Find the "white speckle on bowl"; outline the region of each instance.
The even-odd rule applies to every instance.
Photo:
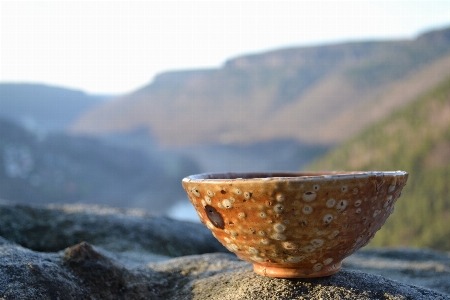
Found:
[[[307,191],[309,192],[305,192],[302,197],[303,201],[308,202],[310,202],[316,199],[317,195],[315,192],[313,192]]]
[[[275,211],[273,212],[280,213],[284,210],[284,206],[281,204],[276,204],[278,205],[275,205],[273,210]]]
[[[336,200],[332,198],[330,199],[328,199],[326,203],[326,206],[329,208],[335,207],[333,206],[336,204]]]
[[[305,214],[311,214],[313,212],[313,208],[311,206],[307,205],[306,205],[302,208],[302,212]]]
[[[286,240],[286,236],[284,234],[278,233],[276,233],[272,235],[271,238],[277,240],[282,240],[280,241]]]
[[[233,208],[231,207],[233,206],[231,201],[229,199],[225,199],[222,201],[222,205],[227,209]]]
[[[285,231],[286,230],[286,226],[285,225],[280,223],[275,223],[273,227],[276,232],[281,233]]]
[[[336,208],[336,210],[340,211],[340,212],[345,210],[347,206],[347,201],[345,200],[341,200],[337,203]]]

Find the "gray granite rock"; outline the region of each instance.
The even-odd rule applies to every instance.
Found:
[[[0,201],[0,236],[33,250],[47,252],[61,250],[84,241],[101,247],[107,250],[119,252],[144,252],[171,257],[185,255],[214,252],[228,252],[212,235],[206,227],[197,223],[178,221],[165,217],[150,215],[138,210],[127,210],[107,207],[80,205],[44,206],[34,206],[17,204],[6,201]]]
[[[358,270],[368,273],[380,275],[395,280],[405,283],[419,286],[423,286],[450,295],[450,253],[443,253],[428,249],[394,248],[379,248],[377,249],[369,249],[360,251],[356,253],[344,260],[343,267],[347,269]]]
[[[153,277],[152,270],[141,271],[137,270],[130,270],[120,263],[94,250],[90,245],[83,242],[70,248],[61,253],[42,253],[29,250],[1,239],[0,244],[0,295],[1,299],[157,299],[158,295],[154,285],[161,281]]]
[[[427,250],[397,249],[379,249],[359,252],[344,262],[344,269],[332,276],[313,279],[278,279],[261,276],[254,273],[250,264],[225,251],[202,225],[176,221],[135,212],[88,206],[34,207],[0,203],[0,264],[0,299],[228,299],[450,299],[448,282],[450,261],[448,255]],[[413,279],[417,282],[404,283]],[[385,276],[374,275],[378,272]],[[406,280],[400,275],[405,274]]]
[[[301,299],[442,299],[450,299],[447,295],[423,288],[398,282],[376,275],[345,269],[334,275],[322,278],[304,279],[280,279],[261,276],[253,272],[250,264],[243,262],[228,254],[208,254],[202,255],[178,258],[162,263],[149,266],[154,270],[163,271],[167,273],[183,274],[189,278],[170,295],[170,299]]]
[[[380,299],[450,299],[446,295],[427,289],[401,283],[376,275],[369,274],[358,271],[344,270],[335,275],[324,278],[310,279],[278,279],[261,276],[252,272],[251,265],[241,261],[231,254],[220,253],[186,256],[155,263],[143,264],[139,267],[130,267],[126,264],[100,252],[92,246],[83,242],[58,253],[42,253],[29,250],[1,238],[0,243],[0,295],[5,299],[225,299]]]

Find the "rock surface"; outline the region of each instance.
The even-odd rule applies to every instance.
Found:
[[[0,207],[0,286],[0,299],[322,299],[450,299],[450,255],[427,250],[397,249],[381,249],[361,251],[346,259],[343,270],[332,276],[314,279],[280,279],[265,277],[253,273],[251,265],[238,259],[217,243],[210,233],[203,225],[166,219],[137,212],[89,206],[66,206],[34,207],[1,202]]]
[[[380,275],[394,280],[409,284],[426,287],[430,289],[440,291],[450,296],[450,255],[427,249],[395,248],[397,249],[383,248],[381,249],[370,249],[360,251],[347,258],[343,263],[343,267],[347,269],[358,270],[368,273]]]
[[[209,230],[200,224],[188,222],[176,221],[166,217],[149,215],[139,210],[128,210],[96,206],[71,205],[55,206],[33,206],[9,203],[5,201],[0,201],[0,236],[33,250],[45,252],[55,252],[84,241],[111,251],[120,252],[133,251],[173,257],[185,255],[214,252],[228,252],[220,243],[213,238]]]

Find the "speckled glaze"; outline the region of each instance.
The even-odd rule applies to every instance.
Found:
[[[339,172],[305,173],[236,173],[192,175],[183,179],[182,184],[197,212],[202,223],[206,225],[223,245],[242,259],[253,263],[255,273],[267,276],[283,278],[303,278],[327,276],[340,271],[342,260],[367,244],[394,210],[394,205],[407,181],[408,173],[401,171],[394,172]]]

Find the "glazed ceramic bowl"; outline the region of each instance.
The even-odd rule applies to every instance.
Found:
[[[236,173],[192,175],[183,179],[182,184],[202,223],[206,225],[223,245],[242,259],[252,263],[256,273],[267,276],[283,278],[302,278],[327,276],[340,271],[342,260],[368,243],[394,210],[394,205],[407,181],[408,173],[401,171],[394,172],[332,172],[310,173]]]

